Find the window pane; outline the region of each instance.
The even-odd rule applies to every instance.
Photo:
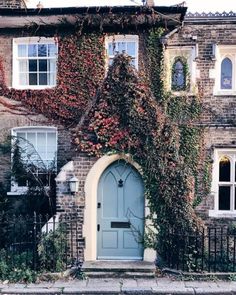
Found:
[[[28,78],[28,74],[26,73],[20,73],[19,76],[19,84],[23,86],[24,85],[28,85],[28,80],[27,82]]]
[[[47,73],[40,73],[39,76],[39,85],[48,85],[47,80]]]
[[[51,72],[56,72],[56,61],[54,60],[49,60],[48,63],[48,71]]]
[[[219,189],[219,210],[230,210],[230,191],[231,187],[227,186],[220,186]]]
[[[56,142],[56,133],[54,132],[48,132],[47,135],[47,140],[48,146],[52,146],[56,148],[57,143]]]
[[[56,85],[56,75],[53,73],[49,73],[47,74],[48,78],[48,85],[52,86]]]
[[[32,72],[37,72],[37,60],[35,59],[31,60],[29,60],[29,71]]]
[[[57,52],[57,48],[56,44],[49,44],[48,47],[48,56],[53,57],[51,56],[56,56]]]
[[[230,59],[228,58],[226,58],[222,61],[221,66],[221,89],[232,89],[232,63]]]
[[[129,54],[131,56],[135,56],[135,42],[128,42],[127,45],[127,54]]]
[[[19,63],[19,72],[28,72],[28,67],[27,60],[20,60]]]
[[[222,157],[221,157],[219,165],[219,181],[230,181],[230,169],[231,171],[230,166],[231,164],[229,158],[225,156],[224,156]]]
[[[35,74],[29,73],[29,85],[37,85],[37,74]]]
[[[37,45],[35,44],[32,44],[28,45],[28,56],[31,57],[36,57],[37,55]]]
[[[125,50],[126,52],[126,42],[117,42],[117,51],[120,53],[124,52]]]
[[[22,132],[17,132],[17,135],[16,135],[18,139],[18,143],[19,147],[22,147],[20,148],[24,149],[26,145],[26,141],[25,139],[26,137],[26,133]]]
[[[18,57],[27,57],[27,45],[18,45]]]
[[[37,141],[38,143],[37,150],[42,160],[46,159],[46,133],[40,133],[42,132],[38,133],[37,134]]]
[[[27,141],[34,146],[35,149],[36,147],[36,134],[32,132],[28,132],[27,135]]]
[[[183,63],[179,60],[174,63],[172,71],[172,89],[175,90],[183,90],[185,87],[185,80],[184,67]]]
[[[233,189],[235,190],[234,201],[234,210],[236,210],[236,187]]]
[[[43,57],[47,56],[47,45],[45,44],[39,44],[38,47],[38,55],[39,57]]]
[[[115,47],[115,43],[109,43],[108,46],[108,54],[109,56],[114,55]]]
[[[42,72],[46,72],[47,70],[47,60],[46,59],[43,59],[38,61],[39,63],[39,71]]]

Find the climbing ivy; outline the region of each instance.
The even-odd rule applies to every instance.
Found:
[[[201,197],[198,191],[199,175],[205,164],[205,158],[203,150],[203,130],[196,126],[200,119],[202,105],[200,97],[184,95],[176,97],[172,94],[164,91],[164,82],[163,49],[159,41],[163,30],[151,30],[146,42],[147,64],[145,76],[139,75],[130,64],[130,57],[123,55],[117,55],[104,81],[96,104],[89,114],[83,129],[78,130],[75,142],[83,151],[98,156],[113,151],[131,154],[134,160],[139,163],[142,169],[145,185],[146,197],[149,201],[150,211],[150,218],[158,232],[158,239],[161,243],[155,244],[162,255],[165,248],[165,236],[167,231],[181,229],[190,233],[195,231],[203,224],[194,211],[195,200]]]
[[[196,127],[201,115],[201,99],[197,96],[176,96],[165,91],[164,58],[163,47],[159,40],[165,29],[150,29],[145,32],[145,57],[143,61],[143,71],[137,72],[131,65],[131,58],[123,54],[116,56],[106,75],[104,69],[104,33],[91,33],[81,34],[81,30],[74,34],[59,38],[58,77],[58,83],[55,89],[35,91],[10,89],[6,87],[3,71],[0,65],[0,95],[19,101],[31,111],[44,114],[48,118],[64,124],[75,126],[73,140],[78,150],[98,157],[108,153],[117,153],[130,154],[133,158],[142,168],[146,197],[149,201],[150,211],[149,217],[158,233],[158,242],[154,245],[162,255],[166,246],[164,236],[169,229],[174,230],[180,228],[184,231],[193,232],[203,224],[194,212],[195,199],[199,201],[204,192],[199,193],[198,188],[200,172],[204,170],[202,180],[207,181],[207,173],[205,156],[203,152],[203,131],[200,127]]]

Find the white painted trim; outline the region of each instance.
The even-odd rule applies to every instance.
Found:
[[[35,90],[50,89],[55,87],[57,85],[23,85],[23,86],[19,84],[19,77],[18,72],[19,74],[19,68],[18,55],[17,48],[19,44],[26,44],[26,45],[34,43],[43,44],[53,44],[57,45],[55,38],[51,37],[43,37],[37,36],[39,37],[26,37],[14,38],[12,41],[12,87],[18,89],[30,89]],[[48,56],[46,59],[50,59]],[[55,74],[57,75],[57,69]],[[57,58],[56,56],[56,60],[57,62]]]
[[[139,36],[137,35],[127,35],[123,34],[125,35],[116,35],[106,36],[105,41],[105,64],[106,70],[108,69],[109,65],[109,59],[108,48],[108,44],[114,42],[135,42],[136,46],[135,47],[135,67],[138,71],[138,65],[139,41]]]
[[[114,162],[121,159],[125,159],[127,161],[132,165],[141,173],[141,168],[137,163],[133,161],[131,156],[127,155],[114,154],[110,156],[106,155],[100,158],[93,166],[89,172],[86,179],[84,188],[85,192],[85,210],[84,214],[83,235],[85,239],[84,260],[87,261],[92,261],[97,260],[97,192],[99,180],[102,174],[107,167]],[[153,262],[156,257],[156,252],[152,249],[144,249],[144,260]],[[147,200],[145,200],[145,216],[148,216],[149,210],[147,204]]]
[[[235,166],[232,162],[236,161],[236,149],[232,148],[218,148],[214,149],[213,157],[212,178],[211,188],[211,192],[214,198],[214,208],[213,210],[209,210],[209,217],[224,218],[231,218],[235,216],[236,216],[236,210],[233,210],[235,201],[233,197],[234,193],[231,192],[231,210],[219,210],[218,205],[219,204],[218,197],[218,192],[219,184],[223,185],[224,183],[224,182],[219,182],[219,161],[222,156],[226,156],[230,159],[231,163],[231,180],[230,182],[225,183],[226,185],[228,185],[232,188],[234,187],[235,181],[232,181],[232,179],[234,179],[235,170]]]
[[[216,45],[216,54],[215,73],[216,71],[215,78],[215,82],[213,94],[215,95],[222,96],[232,95],[236,95],[236,84],[235,80],[236,74],[236,45]],[[221,89],[221,63],[225,57],[226,59],[227,57],[232,61],[232,89]]]
[[[165,54],[164,58],[165,60],[166,74],[166,86],[167,90],[171,91],[172,72],[172,68],[176,58],[181,57],[185,58],[186,59],[189,70],[190,78],[190,94],[193,94],[196,89],[195,84],[196,86],[196,79],[200,77],[200,75],[199,71],[197,71],[196,67],[196,63],[195,59],[197,58],[197,50],[196,46],[182,46],[178,47],[174,46],[170,46],[165,50]],[[183,93],[189,93],[189,90],[185,91],[178,91],[173,92],[177,95]]]
[[[57,170],[57,160],[58,140],[58,132],[56,127],[50,126],[18,126],[20,127],[15,127],[11,129],[12,142],[11,145],[15,139],[16,138],[13,138],[17,136],[17,132],[41,132],[46,133],[55,132],[56,136],[56,146],[55,163],[56,167],[55,167]],[[22,195],[26,193],[28,189],[28,187],[26,186],[18,186],[18,183],[13,180],[15,179],[12,179],[11,182],[11,191],[6,193],[8,194],[6,195]],[[13,155],[11,152],[11,164]]]

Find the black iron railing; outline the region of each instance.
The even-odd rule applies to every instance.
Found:
[[[198,272],[202,271],[215,272],[236,272],[236,231],[227,227],[208,227],[192,233],[170,230],[166,232],[164,247],[162,250],[164,259],[168,267],[175,269],[186,271],[191,271]]]
[[[8,216],[4,215],[0,216],[0,263],[5,264],[14,268],[21,268],[23,267],[38,271],[62,271],[75,264],[79,261],[78,239],[79,235],[78,228],[78,221],[76,216],[68,215],[63,215],[61,218],[38,215],[34,214],[33,216]]]

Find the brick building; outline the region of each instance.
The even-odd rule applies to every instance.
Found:
[[[236,19],[234,14],[190,14],[183,20],[186,11],[185,7],[155,7],[154,11],[144,7],[131,7],[109,8],[99,8],[49,9],[20,11],[4,8],[0,9],[0,56],[3,60],[6,85],[23,91],[29,88],[37,91],[57,86],[56,78],[57,44],[54,37],[55,33],[64,35],[72,32],[77,18],[85,13],[92,15],[99,13],[105,18],[111,12],[118,17],[144,15],[141,19],[138,27],[128,22],[125,28],[119,23],[106,23],[103,28],[105,34],[104,59],[112,60],[115,46],[117,51],[125,50],[132,58],[135,66],[140,69],[145,61],[144,42],[144,28],[152,26],[157,27],[165,25],[169,31],[161,41],[165,49],[166,83],[167,89],[174,90],[176,94],[186,92],[185,84],[186,80],[184,66],[188,66],[190,85],[187,95],[193,95],[199,82],[204,90],[204,111],[201,123],[205,128],[205,146],[213,162],[212,179],[212,193],[204,198],[196,210],[207,222],[230,222],[235,218],[236,200],[236,170],[236,146],[235,107],[236,85],[234,80],[236,61],[236,34],[235,23]],[[130,217],[139,229],[144,228],[144,215],[148,215],[148,206],[145,206],[142,177],[139,172],[139,166],[128,156],[116,154],[104,156],[98,159],[77,152],[72,145],[70,130],[52,121],[41,114],[24,114],[23,108],[16,113],[9,110],[7,103],[19,103],[6,97],[2,97],[5,103],[1,105],[0,128],[0,138],[3,143],[9,135],[27,140],[33,145],[43,161],[49,165],[56,157],[58,174],[56,178],[57,188],[57,214],[76,213],[80,221],[78,240],[81,259],[94,260],[98,258],[155,260],[155,253],[150,249],[142,249],[133,235],[129,235],[129,225],[124,218],[119,218],[123,208],[136,206]],[[115,190],[120,196],[120,191],[131,194],[135,191],[139,198],[131,200],[129,204],[121,203],[115,198],[110,200],[109,193]],[[11,160],[9,155],[2,155],[0,163],[0,181],[3,182],[6,174],[11,168]],[[27,187],[16,182],[12,182],[8,194],[9,198],[20,198]],[[69,182],[74,175],[79,181],[79,190],[73,195],[69,189]],[[124,168],[122,159],[130,163]],[[30,24],[36,25],[37,29],[32,31]],[[134,219],[136,214],[141,214],[139,220]],[[92,27],[88,29],[96,31],[97,27]],[[125,47],[119,50],[120,43]],[[3,7],[8,5],[6,0]],[[101,214],[101,207],[105,216]],[[48,64],[43,66],[43,61]]]

